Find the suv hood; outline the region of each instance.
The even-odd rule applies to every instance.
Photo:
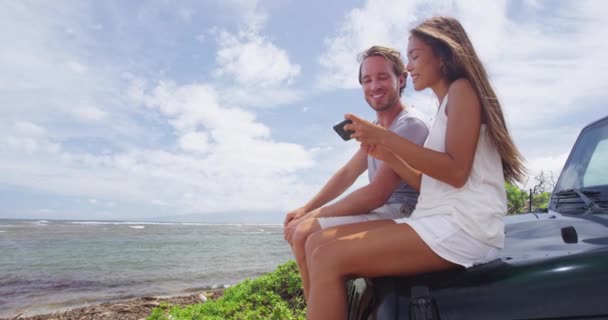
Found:
[[[544,259],[553,257],[570,255],[588,251],[608,249],[608,214],[582,215],[565,215],[552,211],[547,213],[529,213],[505,217],[505,246],[501,253],[501,259],[510,263],[527,262],[531,260]],[[572,242],[578,240],[572,244],[565,241]]]

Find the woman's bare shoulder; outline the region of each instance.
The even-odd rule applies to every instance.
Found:
[[[481,105],[479,97],[473,85],[469,80],[464,78],[461,78],[454,81],[450,86],[448,90],[449,101],[446,111],[446,115],[449,112],[448,109],[452,109],[455,108],[463,111],[467,111],[479,110]]]
[[[475,90],[472,83],[467,79],[465,78],[459,78],[450,84],[448,91],[448,94],[456,93],[459,94],[475,94]]]

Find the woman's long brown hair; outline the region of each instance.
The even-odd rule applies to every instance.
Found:
[[[514,144],[507,129],[500,103],[489,81],[487,74],[470,41],[463,27],[456,19],[449,17],[434,17],[423,22],[411,31],[412,36],[416,37],[430,46],[434,53],[443,61],[442,71],[450,83],[460,78],[466,78],[471,82],[480,100],[482,108],[482,120],[486,125],[487,132],[497,149],[502,160],[504,179],[510,182],[522,181],[526,174],[522,156]]]

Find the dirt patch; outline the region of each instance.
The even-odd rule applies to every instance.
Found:
[[[66,319],[75,320],[137,320],[144,319],[149,316],[152,310],[164,303],[172,306],[176,305],[183,306],[202,303],[204,299],[217,299],[223,295],[223,289],[217,289],[201,293],[192,294],[187,296],[165,297],[144,297],[121,301],[105,303],[46,314],[30,316],[17,315],[9,320],[62,320]]]

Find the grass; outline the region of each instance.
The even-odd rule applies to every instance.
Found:
[[[211,300],[204,303],[184,307],[174,306],[161,306],[152,310],[148,320],[192,320],[199,319],[203,320],[250,319],[304,320],[306,308],[302,290],[301,280],[295,262],[291,261],[277,267],[274,272],[266,274],[254,279],[248,279],[236,285],[226,289],[223,296],[216,300]]]

